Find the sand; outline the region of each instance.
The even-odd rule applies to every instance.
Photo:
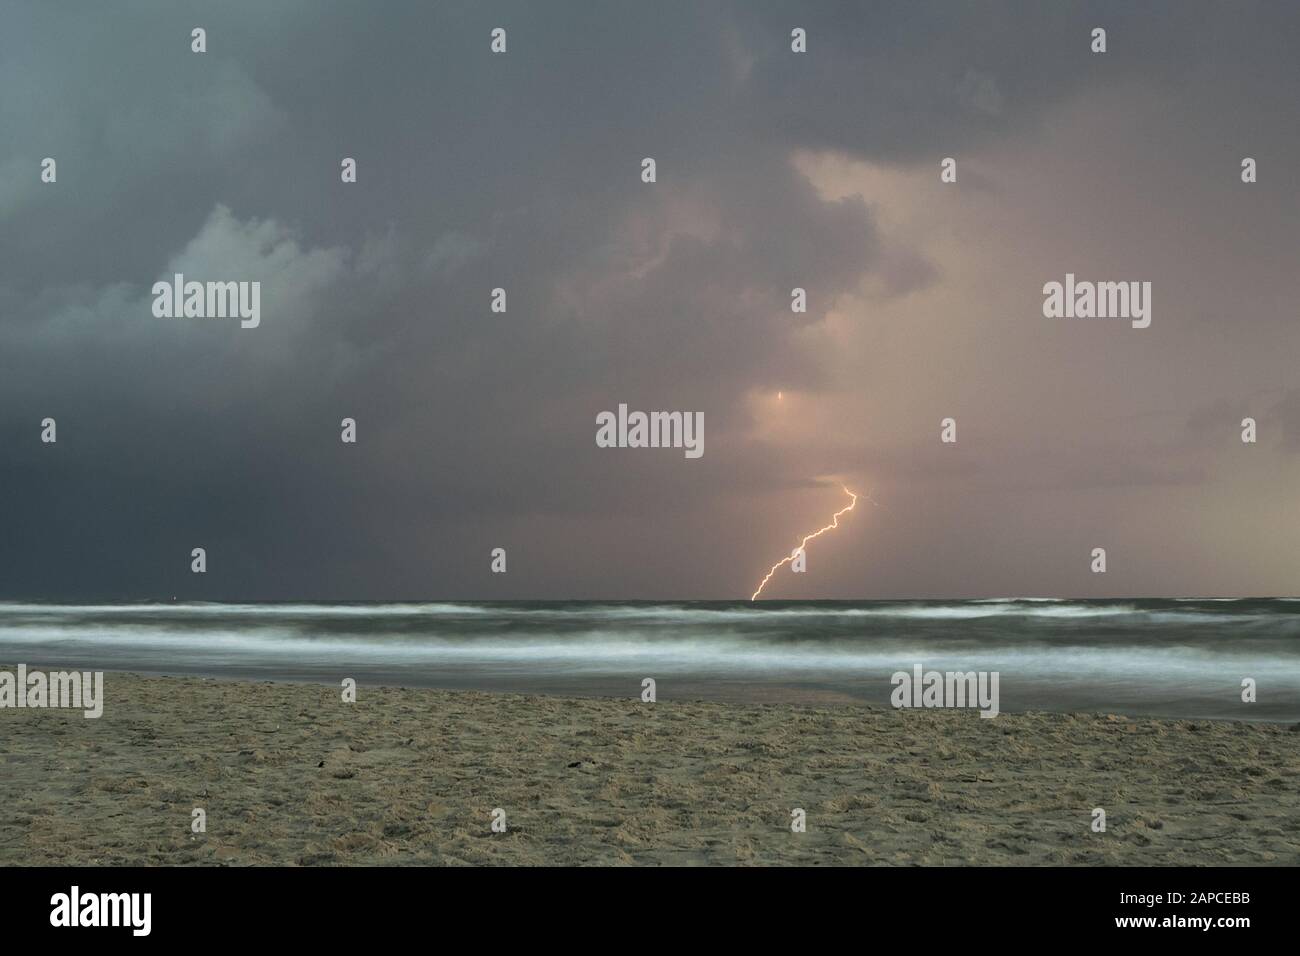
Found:
[[[328,686],[107,674],[105,715],[89,721],[77,711],[0,709],[0,864],[546,864],[1300,865],[1300,732],[1284,725],[1126,718],[1113,715],[1004,714],[989,720],[965,711],[592,699],[361,687],[353,705]],[[806,810],[807,832],[790,831],[794,808]],[[1090,829],[1096,806],[1106,809],[1106,832]],[[191,832],[195,808],[206,812],[206,833]],[[492,832],[493,809],[505,810],[506,832]]]

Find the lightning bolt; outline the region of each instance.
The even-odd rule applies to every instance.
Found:
[[[792,561],[795,555],[806,546],[807,542],[825,533],[838,527],[838,520],[841,515],[853,510],[858,499],[856,494],[848,490],[846,486],[842,486],[844,492],[850,496],[852,500],[849,505],[834,514],[830,524],[813,533],[806,535],[790,555],[771,567],[751,597],[751,601],[755,601],[775,572],[784,565]]]

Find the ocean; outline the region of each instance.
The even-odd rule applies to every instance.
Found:
[[[643,678],[654,678],[658,698],[889,704],[892,674],[922,665],[926,670],[1000,672],[1001,711],[1091,712],[1292,722],[1300,719],[1300,599],[1060,600],[1010,598],[964,601],[672,602],[450,602],[249,604],[181,603],[76,605],[0,602],[0,665],[332,683],[353,677],[363,698],[366,684],[640,698]],[[1242,702],[1242,679],[1257,683],[1257,702]]]

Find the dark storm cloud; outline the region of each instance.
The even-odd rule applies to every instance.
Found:
[[[609,578],[610,548],[634,549],[655,523],[691,535],[731,490],[786,487],[793,479],[780,451],[746,443],[748,390],[774,384],[816,391],[826,384],[825,364],[799,336],[872,277],[890,297],[938,283],[943,271],[906,243],[889,243],[867,201],[823,198],[792,162],[795,149],[836,150],[856,158],[928,165],[967,146],[1031,131],[1058,104],[1097,82],[1178,82],[1194,61],[1242,60],[1259,36],[1222,15],[1180,16],[1167,43],[1159,14],[1140,17],[1126,4],[1099,8],[1121,36],[1104,81],[1084,42],[1095,11],[1038,4],[457,4],[17,4],[0,35],[0,311],[6,542],[0,546],[0,592],[11,596],[376,597],[408,595],[647,593],[643,580]],[[624,400],[634,407],[703,410],[708,454],[699,462],[598,453],[593,415]],[[148,287],[177,269],[194,278],[262,280],[263,326],[246,332],[233,321],[153,318]],[[487,575],[487,550],[498,544],[519,549],[506,582]],[[685,559],[656,580],[710,583],[711,567]],[[1265,85],[1281,77],[1275,39],[1255,63]],[[212,557],[205,581],[188,574],[188,550],[202,544]],[[854,456],[811,449],[808,463],[830,471]],[[811,55],[789,55],[790,26],[809,29]],[[358,419],[361,443],[343,447],[337,425],[345,415]],[[809,289],[809,315],[789,314],[791,287]],[[490,55],[488,31],[508,28],[509,54]],[[42,156],[58,158],[58,185],[37,181]],[[58,419],[59,444],[39,445],[39,421]],[[1262,22],[1294,36],[1294,22],[1265,7]],[[339,183],[341,157],[358,159],[358,184]],[[488,312],[489,290],[507,288],[509,313]],[[191,27],[208,29],[208,54],[189,52]],[[641,157],[657,158],[659,183],[640,183]],[[1223,31],[1202,49],[1197,31],[1210,21]]]

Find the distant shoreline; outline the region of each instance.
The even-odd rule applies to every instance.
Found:
[[[659,686],[659,701],[683,704],[710,704],[728,706],[777,706],[812,709],[856,708],[866,710],[890,709],[885,696],[862,696],[827,687],[804,686],[776,681],[764,682],[726,681],[693,679],[681,682],[669,681]],[[553,689],[539,688],[524,680],[515,686],[484,686],[481,681],[405,682],[399,678],[384,681],[358,680],[363,688],[388,691],[408,690],[449,694],[476,694],[618,702],[637,700],[635,680],[625,680],[626,694],[607,689],[577,690],[567,687]],[[192,680],[223,683],[310,686],[337,689],[346,667],[336,675],[276,675],[188,672],[134,668],[123,669],[85,664],[72,665],[31,661],[27,667],[53,671],[69,669],[93,671],[124,678]],[[1102,708],[1067,711],[1005,708],[1003,714],[1026,716],[1114,717],[1132,720],[1235,723],[1300,727],[1292,718],[1204,715],[1155,715],[1129,712],[1119,708]],[[0,670],[13,670],[16,665],[0,664]]]

